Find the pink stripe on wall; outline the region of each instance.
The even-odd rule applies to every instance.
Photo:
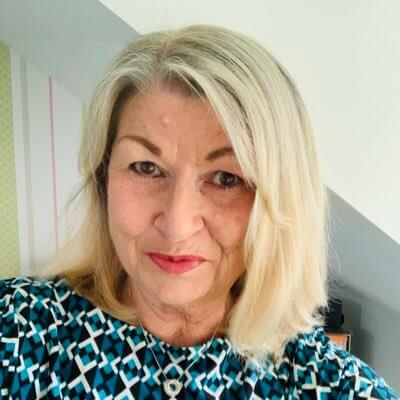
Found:
[[[56,167],[55,142],[54,116],[53,111],[53,89],[52,80],[50,76],[48,80],[49,84],[49,112],[50,124],[51,146],[51,161],[52,173],[53,195],[53,206],[54,228],[55,236],[56,252],[59,248],[59,239],[58,216],[58,203],[57,190]]]

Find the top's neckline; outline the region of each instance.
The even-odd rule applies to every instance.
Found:
[[[56,281],[58,285],[62,285],[69,291],[95,308],[101,311],[103,315],[112,321],[117,321],[119,325],[124,325],[130,331],[134,330],[139,335],[143,336],[144,341],[145,340],[144,335],[147,335],[151,342],[155,342],[158,346],[166,348],[170,351],[193,352],[199,352],[203,348],[208,346],[210,348],[219,348],[226,351],[228,355],[233,349],[233,345],[227,336],[219,337],[215,337],[205,342],[190,346],[179,346],[165,341],[161,338],[153,334],[140,325],[132,325],[120,319],[105,311],[93,303],[87,298],[82,296],[69,286],[64,278],[62,278]]]
[[[187,351],[195,351],[197,352],[204,348],[211,347],[218,344],[223,346],[226,345],[227,347],[227,351],[230,351],[232,348],[232,344],[227,336],[219,337],[215,337],[205,342],[190,346],[180,346],[167,342],[159,337],[153,334],[149,331],[140,325],[136,326],[127,324],[137,330],[138,333],[148,338],[150,342],[155,342],[160,346],[165,347],[169,349],[178,351],[178,350],[186,352]]]

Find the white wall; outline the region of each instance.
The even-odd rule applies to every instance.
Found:
[[[126,43],[137,35],[131,28],[96,0],[71,0],[65,1],[43,0],[32,1],[20,0],[0,1],[0,40],[15,50],[42,71],[45,71],[77,97],[86,100],[90,95],[97,80],[101,78],[104,69],[113,57]]]
[[[65,204],[79,181],[77,166],[77,159],[81,128],[81,101],[48,76],[26,61],[12,50],[11,55],[12,95],[17,188],[18,216],[21,268],[21,274],[31,274],[51,256],[61,244],[65,236]]]
[[[291,72],[300,87],[313,119],[325,182],[328,186],[363,215],[400,244],[400,117],[400,73],[400,2],[396,0],[340,0],[333,2],[314,0],[251,0],[246,2],[230,0],[175,0],[146,2],[135,0],[99,0],[139,33],[145,33],[154,29],[178,27],[191,23],[211,23],[220,24],[247,33],[263,42]]]

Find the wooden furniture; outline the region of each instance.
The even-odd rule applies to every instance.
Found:
[[[351,348],[351,333],[350,331],[342,330],[335,330],[325,329],[325,333],[336,345],[349,352],[350,352]]]

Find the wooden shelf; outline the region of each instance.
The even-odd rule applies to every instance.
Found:
[[[325,330],[325,333],[331,340],[333,342],[339,347],[349,352],[350,352],[351,348],[351,332],[345,331],[337,331]]]

